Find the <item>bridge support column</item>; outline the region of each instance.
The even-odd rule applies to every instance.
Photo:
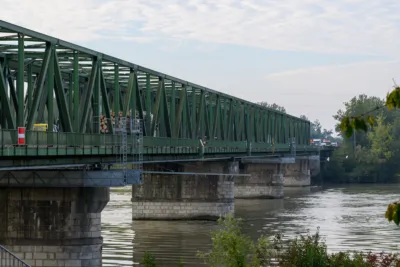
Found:
[[[45,266],[102,266],[102,260],[101,212],[109,200],[109,188],[4,188],[0,189],[0,244],[4,245],[12,252],[32,266],[38,267]]]
[[[284,172],[284,186],[287,187],[296,187],[309,186],[311,185],[310,170],[310,161],[308,157],[297,157],[294,164],[286,164]]]
[[[314,156],[310,156],[309,159],[309,165],[311,178],[316,177],[320,174],[321,167],[321,163],[320,156],[318,155]]]
[[[235,177],[235,198],[269,198],[271,199],[276,198],[283,198],[283,175],[281,169],[282,163],[252,162],[254,163],[249,162],[247,163],[241,163],[241,172],[252,175],[249,177]]]
[[[200,162],[198,163],[170,164],[160,164],[148,165],[145,170],[152,171],[169,172],[167,171],[202,173],[215,173],[215,175],[164,174],[153,174],[145,173],[143,176],[143,183],[139,185],[132,185],[132,220],[158,220],[201,219],[214,220],[225,216],[229,213],[234,212],[234,177],[219,174],[233,174],[238,173],[238,162]]]

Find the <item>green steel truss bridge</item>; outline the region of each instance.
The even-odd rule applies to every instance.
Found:
[[[279,157],[286,154],[314,154],[317,150],[309,145],[310,122],[177,78],[95,51],[0,20],[0,170],[41,168],[45,166],[76,166],[89,164],[122,163],[139,164],[153,162],[203,160],[252,157]],[[18,127],[25,127],[24,144],[18,145]],[[35,129],[37,124],[47,124],[47,131]]]

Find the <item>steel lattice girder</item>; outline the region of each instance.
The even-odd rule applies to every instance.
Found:
[[[250,143],[288,144],[293,137],[298,145],[309,146],[310,122],[287,114],[281,113],[241,99],[222,93],[122,60],[64,41],[8,23],[0,20],[0,99],[2,115],[1,129],[14,129],[19,126],[26,126],[30,131],[34,123],[45,120],[46,113],[50,132],[56,119],[60,120],[61,130],[65,132],[100,133],[98,118],[103,113],[109,120],[113,111],[117,113],[121,111],[125,114],[135,111],[134,115],[144,120],[144,135],[148,137],[165,137],[187,139],[198,139],[207,136],[208,139],[221,141],[221,146],[229,146],[229,142],[246,141]],[[27,83],[26,93],[23,92],[23,83]]]

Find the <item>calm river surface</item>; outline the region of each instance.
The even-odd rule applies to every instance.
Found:
[[[394,251],[399,249],[400,230],[392,223],[388,223],[384,217],[384,213],[388,203],[399,198],[400,184],[393,185],[356,185],[327,188],[322,191],[313,193],[306,189],[294,189],[285,192],[286,199],[278,200],[235,200],[236,215],[245,219],[245,233],[257,238],[260,234],[272,235],[277,232],[281,232],[286,236],[292,236],[310,231],[314,233],[319,225],[321,235],[323,235],[330,251],[347,250],[353,250]],[[198,250],[204,251],[210,248],[210,230],[216,227],[216,222],[190,221],[131,221],[131,188],[112,190],[110,202],[102,213],[102,234],[104,239],[103,258],[103,266],[132,266],[139,263],[144,251],[151,251],[163,266],[176,266],[180,258],[185,266],[202,266],[201,262],[195,257]]]

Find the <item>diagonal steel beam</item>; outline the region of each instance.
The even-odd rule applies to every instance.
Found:
[[[128,86],[127,87],[125,97],[125,101],[123,107],[123,113],[125,117],[128,114],[130,106],[132,91],[136,90],[135,89],[136,84],[135,81],[135,73],[132,71],[129,76]],[[135,114],[134,111],[131,112],[133,113],[132,116],[136,115]]]
[[[11,72],[9,68],[7,68],[7,79],[10,91],[10,96],[14,106],[14,110],[17,111],[18,109],[18,102],[16,89],[14,84],[14,80],[11,74]]]
[[[98,71],[98,58],[94,56],[92,64],[92,69],[87,89],[83,94],[83,98],[80,104],[80,108],[79,109],[81,113],[81,118],[80,131],[81,133],[85,133],[87,124],[87,122],[89,115],[89,109],[91,106],[91,101],[93,94],[93,90],[95,83]]]
[[[27,130],[32,130],[35,118],[36,118],[38,108],[40,99],[41,99],[44,83],[47,72],[47,71],[51,56],[51,52],[52,46],[50,43],[46,43],[46,47],[45,54],[42,64],[41,70],[36,83],[36,88],[34,92],[34,97],[32,102],[32,106],[31,110],[28,111]]]
[[[10,101],[8,101],[7,92],[6,80],[4,76],[2,71],[0,71],[0,98],[2,99],[2,111],[4,115],[1,116],[5,116],[7,123],[8,129],[16,129],[14,117],[12,114],[11,108]],[[0,70],[2,69],[2,66],[0,62]],[[2,127],[4,127],[3,124]]]
[[[163,111],[163,115],[164,115],[162,119],[164,120],[164,124],[166,133],[166,137],[172,137],[171,125],[169,112],[168,109],[168,105],[166,93],[164,80],[162,80],[162,96],[163,106],[162,104]]]
[[[56,51],[53,52],[54,62],[54,68],[55,90],[55,94],[58,108],[59,112],[59,115],[62,126],[64,132],[73,132],[73,130],[70,113],[67,106],[67,103],[65,95],[63,86],[63,82],[59,66],[59,62],[58,57]]]
[[[161,106],[163,87],[163,82],[160,78],[159,82],[158,87],[156,95],[156,101],[154,106],[153,107],[153,120],[151,130],[151,132],[153,135],[156,129],[156,126],[159,122],[160,104]]]
[[[112,133],[113,131],[113,127],[111,121],[111,106],[109,102],[107,91],[106,82],[104,78],[104,75],[102,70],[100,70],[100,80],[101,92],[102,96],[103,104],[105,111],[104,110],[107,120],[107,124],[110,132]]]
[[[137,76],[137,72],[135,72],[135,79],[134,81],[135,85],[134,89],[136,101],[134,102],[136,107],[135,106],[134,111],[137,107],[139,115],[139,119],[140,119],[144,122],[145,116],[144,115],[144,106],[141,95],[139,90],[139,86]],[[149,129],[145,123],[144,123],[143,124],[142,127],[143,131],[143,135],[147,136],[147,132]],[[135,116],[135,114],[132,115]],[[150,114],[150,111],[149,112]],[[147,114],[146,115],[147,117]]]

